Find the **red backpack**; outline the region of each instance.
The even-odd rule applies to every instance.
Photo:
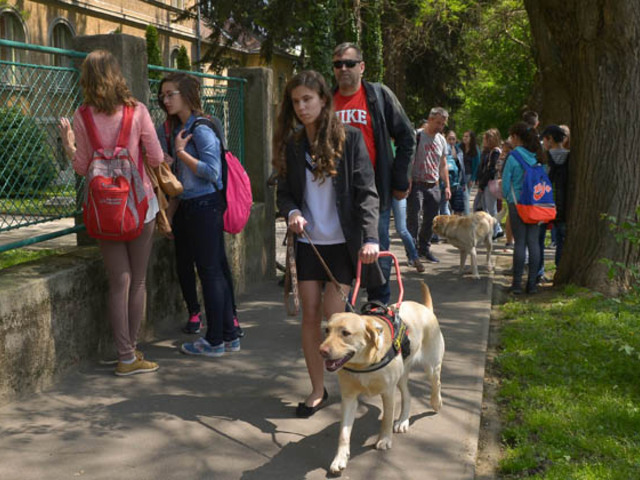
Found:
[[[85,181],[85,194],[83,206],[83,217],[87,232],[93,238],[116,241],[127,241],[135,239],[142,231],[149,203],[143,185],[143,164],[133,160],[127,147],[133,121],[134,107],[124,105],[122,123],[116,146],[113,150],[105,150],[101,142],[90,108],[85,105],[79,109],[87,131],[94,152],[89,165]]]

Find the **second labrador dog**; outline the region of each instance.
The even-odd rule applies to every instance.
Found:
[[[402,303],[399,314],[407,328],[410,345],[408,356],[403,359],[403,354],[391,355],[391,361],[385,365],[385,360],[393,347],[391,327],[387,321],[374,315],[360,315],[353,313],[340,313],[332,315],[327,324],[327,335],[320,347],[320,353],[324,357],[326,370],[338,373],[342,401],[341,405],[342,419],[337,453],[330,467],[331,473],[336,474],[345,469],[350,455],[350,438],[357,407],[359,395],[382,395],[383,413],[380,433],[375,448],[382,450],[392,448],[392,432],[403,433],[409,429],[410,394],[408,388],[408,378],[411,366],[419,362],[423,365],[431,384],[430,402],[433,409],[438,412],[442,405],[440,375],[445,346],[438,322],[433,312],[432,301],[428,287],[422,282],[423,304],[408,301]],[[396,386],[400,388],[402,401],[399,419],[394,424],[395,390]]]
[[[484,243],[487,253],[486,252],[487,265],[490,272],[493,268],[491,257],[493,242],[492,238],[494,229],[494,224],[500,221],[483,211],[479,211],[465,216],[443,215],[436,216],[433,221],[433,231],[440,236],[445,237],[447,241],[460,250],[460,274],[463,274],[466,261],[467,255],[471,256],[472,275],[476,279],[480,278],[477,265],[477,259],[476,246]],[[500,216],[505,215],[501,211]]]

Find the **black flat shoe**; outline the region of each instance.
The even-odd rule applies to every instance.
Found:
[[[300,402],[296,408],[296,416],[299,418],[309,418],[319,410],[324,407],[328,399],[328,393],[325,387],[323,396],[321,401],[316,406],[312,407],[308,406],[305,402]]]

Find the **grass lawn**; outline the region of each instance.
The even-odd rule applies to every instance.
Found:
[[[0,253],[0,270],[15,265],[31,261],[43,257],[63,253],[63,250],[51,249],[28,250],[21,248]]]
[[[502,429],[503,456],[499,468],[499,477],[505,479],[535,478],[544,479],[589,479],[595,480],[618,479],[640,479],[640,297],[636,295],[621,299],[612,299],[570,287],[561,292],[540,295],[528,301],[509,302],[501,307],[502,311],[496,367],[501,380],[498,398]]]

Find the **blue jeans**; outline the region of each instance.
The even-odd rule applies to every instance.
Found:
[[[213,347],[225,341],[233,341],[237,336],[233,323],[233,306],[232,287],[224,271],[229,269],[225,251],[223,232],[223,214],[219,193],[213,193],[191,199],[181,200],[173,220],[177,271],[180,286],[190,314],[198,313],[201,309],[198,301],[194,268],[195,263],[202,288],[205,306],[207,325],[206,339]]]
[[[529,256],[529,264],[527,284],[527,288],[531,289],[535,287],[538,268],[540,263],[539,236],[539,225],[535,224],[525,224],[520,218],[514,204],[510,203],[509,208],[510,213],[509,218],[514,238],[513,267],[513,281],[512,286],[521,288],[522,276],[524,269],[526,251],[528,248]]]
[[[465,215],[469,215],[470,213],[470,187],[468,186],[464,188],[463,193],[464,203],[464,207],[463,214]]]
[[[539,224],[539,237],[540,257],[540,263],[537,272],[538,277],[544,276],[545,271],[544,262],[545,243],[546,235],[548,224]]]
[[[451,215],[451,210],[449,201],[446,198],[444,194],[444,190],[441,190],[441,197],[439,209],[439,215]]]
[[[403,243],[409,261],[412,261],[418,258],[418,253],[416,248],[414,239],[407,228],[407,215],[406,217],[407,202],[406,198],[401,200],[393,198],[392,201],[393,217],[394,216],[396,232],[399,234]]]
[[[378,261],[386,282],[378,287],[367,289],[368,299],[370,301],[377,300],[388,305],[390,298],[390,289],[389,282],[391,267],[391,257],[381,257]],[[390,239],[389,232],[391,208],[384,210],[380,210],[379,215],[378,231],[379,241],[379,247],[380,251],[388,251],[390,247]]]
[[[482,192],[483,198],[483,204],[486,212],[495,218],[497,217],[497,199],[490,191],[487,186]],[[502,228],[499,221],[495,223],[493,235],[495,236],[502,231]]]

